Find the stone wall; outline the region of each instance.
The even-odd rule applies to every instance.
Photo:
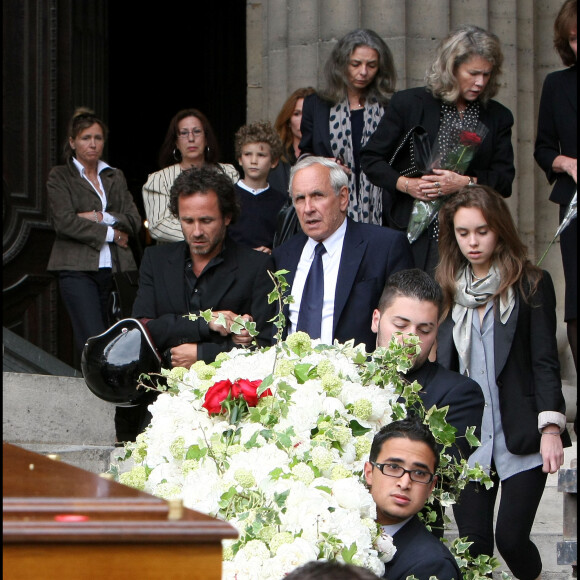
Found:
[[[552,46],[554,20],[563,0],[378,0],[247,0],[247,118],[248,122],[260,119],[274,120],[282,104],[290,93],[300,86],[321,87],[323,66],[335,42],[348,31],[360,27],[373,29],[387,42],[394,56],[398,77],[397,89],[422,86],[425,71],[441,38],[458,25],[468,23],[484,27],[499,36],[504,53],[502,87],[497,98],[514,113],[513,143],[516,159],[516,177],[509,205],[532,259],[539,259],[558,226],[557,206],[548,201],[550,187],[533,159],[533,152],[539,103],[543,81],[547,73],[564,67]],[[542,264],[554,278],[558,300],[558,321],[563,319],[564,284],[559,245],[555,244]],[[576,379],[564,323],[559,323],[558,340],[564,379],[575,383]]]

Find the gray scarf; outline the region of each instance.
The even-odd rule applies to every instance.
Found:
[[[469,376],[469,368],[471,344],[471,332],[474,310],[488,302],[496,293],[500,284],[500,275],[496,266],[492,265],[487,276],[480,280],[472,281],[473,273],[470,265],[459,271],[456,278],[456,288],[455,303],[452,310],[452,318],[454,322],[453,333],[454,343],[464,368]],[[502,324],[506,324],[515,305],[515,294],[513,288],[509,286],[505,300],[500,296],[499,305],[499,318]]]

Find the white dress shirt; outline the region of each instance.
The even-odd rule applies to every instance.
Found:
[[[347,223],[346,218],[339,228],[329,237],[322,242],[326,251],[322,256],[324,275],[324,297],[321,328],[321,343],[331,345],[333,341],[334,313],[334,305],[337,281]],[[315,253],[315,248],[318,242],[309,237],[299,260],[291,292],[295,302],[289,305],[289,313],[290,325],[289,334],[296,332],[301,300],[305,284]]]

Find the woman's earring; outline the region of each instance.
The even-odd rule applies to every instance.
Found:
[[[173,152],[173,156],[176,161],[179,162],[181,161],[181,155],[177,148],[174,148]]]

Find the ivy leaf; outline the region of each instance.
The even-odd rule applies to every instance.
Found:
[[[299,384],[303,384],[311,378],[312,371],[316,374],[316,367],[311,364],[307,363],[300,363],[294,366],[294,374]]]
[[[278,507],[283,507],[285,503],[290,492],[290,490],[287,490],[281,493],[274,493],[274,501]]]
[[[465,436],[467,440],[472,447],[477,447],[481,445],[481,443],[477,437],[474,434],[476,428],[475,426],[471,426],[466,429],[466,431]]]
[[[352,563],[353,556],[355,555],[357,550],[356,545],[357,544],[353,542],[348,550],[345,546],[341,552],[344,562],[348,564]]]
[[[354,419],[350,421],[349,426],[352,432],[353,436],[357,437],[363,435],[371,430],[372,429],[364,427],[355,420]]]
[[[214,323],[222,326],[225,328],[227,328],[227,322],[223,313],[221,311],[217,316],[217,317]]]
[[[189,460],[193,459],[196,460],[200,459],[206,455],[208,450],[207,447],[202,448],[198,445],[191,445],[187,450],[185,458]]]
[[[244,328],[244,327],[241,323],[236,320],[232,324],[230,328],[231,333],[236,334],[240,334],[240,333]]]

